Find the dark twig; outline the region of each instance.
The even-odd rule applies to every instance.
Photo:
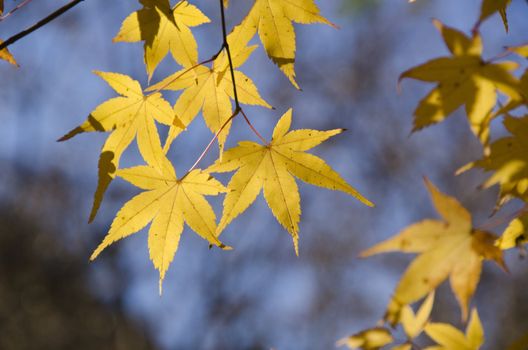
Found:
[[[264,137],[256,130],[249,120],[245,113],[241,108],[240,111],[244,118],[246,122],[249,126],[251,129],[263,143],[263,144],[267,145],[268,143]]]
[[[11,10],[2,16],[0,16],[0,22],[4,20],[10,16],[15,12],[26,5],[33,0],[25,0],[19,4]]]
[[[238,98],[236,83],[235,79],[234,70],[229,44],[227,38],[227,34],[225,18],[225,12],[223,4],[223,0],[220,0],[221,16],[222,27],[223,39],[223,47],[225,48],[228,59],[231,78],[232,80],[233,89],[235,104],[235,112],[241,109]]]
[[[43,26],[57,18],[84,0],[73,0],[41,20],[35,24],[20,32],[11,37],[4,42],[0,44],[0,50],[6,48],[12,44],[28,35]]]
[[[233,88],[233,92],[235,104],[235,108],[231,116],[227,119],[216,133],[191,167],[182,178],[186,177],[191,171],[195,169],[205,156],[207,154],[215,140],[217,140],[220,134],[225,128],[239,113],[242,114],[246,122],[250,128],[255,134],[264,144],[268,144],[266,140],[262,136],[254,127],[251,123],[240,105],[238,97],[233,64],[230,50],[227,38],[227,33],[223,0],[219,0],[221,11],[221,19],[222,27],[223,43],[219,51],[209,59],[201,62],[187,69],[161,88],[156,90],[157,91],[161,90],[180,77],[198,66],[214,61],[225,48],[228,59],[230,72]]]

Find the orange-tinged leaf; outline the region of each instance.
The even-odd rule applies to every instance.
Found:
[[[201,237],[210,243],[225,249],[231,249],[219,241],[215,234],[216,228],[216,218],[213,210],[209,203],[205,200],[204,195],[216,195],[225,191],[225,187],[207,173],[199,170],[194,170],[178,180],[172,164],[165,157],[161,168],[151,165],[122,169],[117,171],[117,175],[145,191],[136,196],[126,203],[117,214],[106,237],[93,253],[90,259],[94,260],[104,249],[114,242],[137,232],[152,222],[148,234],[148,242],[150,257],[155,267],[160,272],[160,294],[163,279],[170,264],[176,252],[183,229],[184,222]]]
[[[442,193],[431,183],[426,179],[425,181],[436,209],[442,217],[443,221],[426,220],[410,226],[395,236],[363,252],[362,257],[391,251],[414,252],[421,253],[413,261],[405,272],[396,288],[393,298],[388,310],[389,321],[393,324],[397,316],[398,308],[415,302],[434,290],[448,278],[462,310],[462,318],[467,319],[468,305],[479,281],[482,263],[484,259],[492,260],[505,269],[501,251],[494,244],[495,236],[490,233],[479,231],[472,228],[471,217],[467,210],[455,199]]]
[[[169,126],[184,127],[180,120],[176,117],[170,104],[158,93],[144,95],[138,82],[126,75],[108,72],[95,72],[111,86],[121,96],[107,100],[93,110],[85,122],[62,137],[58,141],[63,141],[81,133],[98,131],[111,132],[103,147],[99,161],[99,179],[90,216],[90,222],[94,219],[107,187],[115,176],[115,172],[118,168],[121,155],[135,137],[141,154],[148,163],[158,167],[162,166],[164,157],[155,121]]]
[[[456,30],[448,27],[435,20],[434,24],[439,30],[452,56],[437,58],[404,72],[399,79],[408,78],[437,83],[436,87],[420,102],[414,113],[415,117],[413,131],[416,131],[428,126],[442,121],[460,107],[464,106],[471,129],[483,144],[487,145],[489,138],[489,124],[492,117],[492,112],[497,103],[497,90],[515,101],[521,99],[521,88],[520,81],[509,72],[517,68],[517,64],[513,62],[507,62],[493,63],[484,61],[481,57],[482,49],[481,37],[477,33],[471,38]]]
[[[227,150],[221,159],[217,160],[207,171],[214,172],[227,172],[236,171],[228,185],[228,192],[225,198],[222,218],[217,229],[219,235],[229,223],[249,207],[263,189],[265,199],[277,221],[289,232],[293,239],[296,252],[298,255],[298,225],[301,213],[299,192],[295,181],[294,176],[308,183],[329,189],[341,191],[351,195],[366,205],[372,206],[372,203],[365,198],[343,180],[340,175],[336,172],[321,159],[304,151],[311,149],[329,138],[342,132],[342,128],[323,132],[312,130],[300,130],[288,132],[291,123],[292,113],[291,108],[282,117],[276,125],[271,142],[265,145],[247,141],[240,142],[237,147]]]
[[[226,72],[227,62],[221,54],[213,63],[213,67],[198,66],[192,69],[184,69],[173,74],[147,89],[148,91],[167,90],[184,90],[178,98],[174,107],[174,112],[186,126],[191,123],[201,110],[206,124],[213,133],[217,132],[233,113],[233,107],[231,102],[234,98],[233,86],[230,72]],[[256,105],[272,108],[260,95],[252,80],[239,70],[234,70],[238,99],[241,104]],[[173,141],[184,129],[172,126],[164,146],[164,151],[167,152]],[[229,123],[218,137],[219,146],[221,153],[228,135],[231,123]],[[235,67],[242,65],[249,56],[245,56],[234,62]]]
[[[0,50],[0,60],[3,60],[8,62],[9,63],[18,67],[18,64],[15,59],[13,55],[9,52],[7,48],[5,48]],[[0,40],[0,44],[4,43],[2,42],[4,41]],[[1,11],[0,13],[1,15]]]
[[[114,39],[115,42],[133,42],[144,41],[144,56],[147,72],[150,78],[161,61],[170,51],[174,60],[184,67],[190,67],[198,63],[198,53],[197,44],[193,35],[189,28],[210,22],[208,18],[197,8],[186,1],[180,1],[171,9],[168,0],[140,0],[143,5],[142,9],[129,15],[124,21],[119,32]]]
[[[338,346],[346,346],[350,349],[377,350],[393,342],[394,340],[390,331],[385,328],[377,327],[362,331],[356,334],[344,338],[339,340],[336,344]]]

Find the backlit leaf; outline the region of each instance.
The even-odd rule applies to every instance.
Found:
[[[432,350],[478,350],[484,344],[484,334],[480,320],[476,309],[473,309],[471,313],[471,317],[468,325],[466,329],[466,334],[463,333],[449,324],[443,323],[430,323],[425,327],[425,331],[439,346],[425,348]]]
[[[275,127],[271,143],[264,145],[248,141],[240,142],[238,146],[226,151],[222,159],[215,162],[207,171],[214,172],[227,172],[236,171],[228,185],[228,192],[225,198],[223,213],[217,231],[219,235],[231,221],[247,209],[255,200],[263,188],[265,199],[273,214],[278,221],[292,236],[296,253],[298,254],[298,225],[301,213],[300,196],[294,176],[310,184],[334,190],[338,190],[349,194],[367,205],[372,206],[370,202],[342,179],[340,175],[325,163],[321,158],[305,152],[344,130],[338,129],[326,131],[308,130],[299,130],[289,131],[292,115],[291,109],[284,114]]]
[[[506,11],[507,7],[511,4],[511,0],[482,0],[481,12],[479,22],[483,21],[495,13],[499,13],[500,14],[506,31],[508,31],[508,23]]]
[[[128,76],[122,74],[107,72],[95,72],[111,86],[120,96],[106,101],[92,111],[85,122],[62,137],[58,141],[63,141],[71,138],[80,133],[98,131],[111,132],[102,149],[99,161],[99,179],[90,216],[90,222],[94,219],[107,188],[114,177],[122,154],[132,141],[136,137],[139,150],[143,158],[151,165],[161,168],[164,157],[155,121],[170,126],[185,127],[176,116],[170,104],[158,93],[144,95],[139,83]]]
[[[184,222],[196,233],[211,244],[226,249],[231,249],[219,241],[215,234],[216,230],[216,217],[211,205],[205,200],[204,195],[216,195],[225,191],[225,187],[207,173],[197,170],[192,171],[182,178],[178,179],[172,164],[164,157],[162,167],[148,165],[117,170],[117,175],[145,191],[135,196],[123,206],[117,214],[106,237],[93,253],[90,259],[94,260],[104,249],[114,242],[137,232],[151,223],[148,235],[148,244],[150,257],[155,267],[160,272],[160,294],[163,279],[170,264],[176,252],[183,229]]]
[[[192,69],[184,69],[171,75],[153,86],[149,87],[148,91],[163,90],[183,90],[174,107],[174,112],[186,126],[191,123],[201,110],[207,126],[213,133],[217,132],[233,113],[233,107],[231,101],[234,97],[233,85],[227,62],[222,54],[213,63],[212,68],[200,65]],[[268,108],[272,108],[260,95],[252,80],[239,70],[234,71],[239,102],[242,104],[262,106]],[[184,130],[178,127],[171,127],[163,150],[167,152],[173,140]],[[219,136],[218,140],[221,152],[228,135],[231,123],[229,123]],[[240,67],[249,56],[249,54],[242,59],[234,60],[234,68]],[[255,46],[248,48],[250,54],[255,48]]]
[[[462,318],[466,320],[469,301],[473,294],[479,281],[483,259],[490,259],[505,268],[501,251],[494,244],[496,237],[490,233],[477,230],[472,227],[471,217],[468,211],[454,198],[441,193],[432,183],[426,180],[426,185],[431,195],[434,206],[444,220],[425,220],[412,225],[393,237],[361,253],[362,257],[393,251],[397,251],[420,254],[409,266],[400,281],[393,296],[394,301],[390,304],[404,305],[414,303],[437,288],[440,284],[448,278],[462,310]]]
[[[197,26],[210,21],[197,7],[185,1],[180,1],[171,9],[168,0],[140,0],[144,8],[129,15],[124,21],[119,32],[114,39],[115,42],[133,42],[144,41],[144,58],[149,79],[161,61],[170,51],[175,61],[185,67],[190,67],[198,63],[198,51],[195,39],[189,27]]]
[[[8,62],[9,63],[18,67],[18,64],[13,56],[8,50],[9,49],[5,48],[0,50],[0,59]],[[4,43],[2,42],[4,41],[0,40],[0,44]]]
[[[442,121],[460,107],[465,106],[467,116],[471,129],[483,144],[487,144],[489,139],[489,123],[491,119],[491,113],[497,103],[497,90],[513,99],[520,99],[520,81],[509,72],[517,68],[517,63],[507,61],[498,63],[485,62],[481,57],[482,49],[482,42],[478,33],[470,38],[458,31],[448,27],[435,20],[434,23],[439,30],[452,56],[437,58],[404,72],[399,79],[410,78],[428,82],[438,83],[436,87],[420,102],[414,113],[415,117],[413,131],[419,130],[425,127]]]
[[[346,346],[351,349],[376,350],[380,349],[384,346],[389,344],[393,342],[394,340],[389,330],[382,328],[378,327],[365,330],[358,333],[342,339],[337,342],[336,346]]]
[[[528,135],[528,115],[518,119],[507,115],[504,119],[504,125],[511,135],[497,140],[491,144],[489,154],[485,156],[481,159],[465,166],[463,170],[474,167],[478,167],[488,171],[493,171],[493,174],[484,182],[483,187],[488,188],[496,184],[500,185],[499,206],[512,197],[517,197],[527,201],[528,199],[528,143],[526,135]]]
[[[268,56],[281,70],[289,79],[296,88],[300,88],[295,80],[295,72],[294,68],[296,47],[295,36],[295,31],[292,22],[304,24],[322,23],[332,25],[334,25],[321,15],[319,9],[313,0],[256,0],[252,8],[240,27],[243,28],[244,35],[249,37],[248,42],[257,31]]]
[[[523,244],[528,243],[528,215],[526,214],[511,221],[507,228],[504,231],[502,235],[497,242],[498,247],[504,250],[519,247]]]

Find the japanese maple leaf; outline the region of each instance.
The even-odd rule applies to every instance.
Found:
[[[528,133],[528,115],[521,118],[516,118],[509,116],[504,117],[503,124],[512,135],[497,140],[491,144],[489,154],[480,160],[470,163],[458,171],[459,173],[471,168],[476,167],[481,168],[487,171],[493,171],[493,174],[482,184],[483,188],[488,188],[496,184],[500,184],[499,206],[513,197],[518,197],[524,200],[528,200],[528,140],[526,136]]]
[[[410,253],[421,253],[413,261],[405,272],[396,288],[391,304],[406,305],[417,301],[438,287],[443,281],[449,277],[452,290],[455,294],[462,310],[462,319],[467,319],[468,304],[479,282],[483,259],[491,259],[505,269],[501,250],[494,245],[496,237],[490,233],[474,229],[472,225],[470,213],[454,198],[441,193],[427,178],[425,182],[431,195],[433,204],[443,220],[425,220],[411,225],[395,236],[361,253],[362,257],[393,251],[398,251]]]
[[[524,244],[528,243],[528,214],[524,214],[512,220],[506,228],[497,242],[497,246],[501,249],[505,250],[517,247],[520,248]]]
[[[92,111],[85,122],[58,140],[63,141],[71,138],[80,133],[98,131],[111,132],[102,149],[99,161],[99,177],[89,221],[94,219],[108,185],[115,176],[115,172],[118,168],[121,155],[136,137],[139,150],[143,158],[150,164],[161,168],[164,156],[155,120],[166,125],[184,127],[180,120],[176,117],[170,104],[158,93],[144,95],[139,83],[128,76],[122,74],[107,72],[95,72],[111,86],[120,96],[106,101]]]
[[[487,144],[489,137],[489,125],[492,110],[497,104],[497,90],[514,99],[520,99],[520,89],[519,80],[509,72],[519,66],[515,63],[507,61],[496,63],[487,62],[481,59],[482,49],[481,39],[477,32],[471,39],[456,30],[443,25],[435,19],[434,23],[441,33],[446,45],[453,56],[438,58],[404,72],[399,79],[410,78],[438,84],[420,103],[414,113],[415,117],[413,131],[415,131],[444,120],[461,106],[465,106],[467,116],[471,129],[483,144]]]
[[[320,158],[305,152],[323,142],[329,138],[342,132],[342,128],[328,131],[306,130],[296,130],[288,132],[291,123],[292,113],[291,109],[284,114],[275,127],[272,140],[269,144],[265,145],[247,141],[240,142],[238,146],[226,151],[221,160],[217,160],[207,171],[214,172],[228,172],[238,170],[232,177],[228,185],[228,192],[225,198],[222,218],[217,229],[217,235],[235,218],[247,209],[255,200],[259,192],[263,189],[265,199],[273,214],[278,221],[292,236],[296,253],[298,254],[298,225],[301,213],[299,192],[294,176],[308,183],[318,186],[341,191],[351,195],[367,205],[372,206],[371,202],[366,199]]]
[[[480,349],[484,342],[484,332],[476,309],[472,309],[471,316],[465,334],[451,325],[444,323],[431,323],[426,326],[425,329],[426,334],[435,341],[438,345],[428,347],[423,350],[476,350]]]
[[[506,11],[507,7],[511,4],[511,0],[483,0],[481,7],[481,13],[479,19],[479,23],[483,21],[495,13],[499,13],[500,14],[506,31],[508,31],[508,21]]]
[[[391,333],[388,329],[380,327],[377,327],[364,330],[355,334],[339,340],[336,344],[338,346],[346,346],[350,349],[378,350],[387,345],[393,343],[394,339]]]
[[[213,68],[200,65],[191,69],[182,69],[147,89],[148,91],[167,90],[183,90],[176,102],[174,108],[174,112],[185,125],[189,125],[201,110],[206,124],[213,133],[217,132],[233,114],[233,109],[231,101],[234,97],[233,85],[225,55],[220,55],[213,63]],[[269,104],[262,98],[252,80],[239,70],[234,71],[238,99],[241,104],[256,105],[271,108]],[[233,65],[236,69],[245,62],[256,46],[234,51],[233,58]],[[178,127],[171,127],[164,148],[167,152],[174,139],[184,130]],[[229,132],[231,122],[229,122],[218,137],[221,153]]]
[[[160,274],[160,294],[163,280],[177,250],[181,234],[185,223],[196,233],[211,244],[226,249],[231,249],[221,243],[215,234],[216,230],[216,218],[213,209],[203,195],[216,195],[226,191],[225,187],[207,173],[196,169],[178,179],[172,164],[164,157],[162,169],[151,165],[121,169],[117,171],[117,175],[145,191],[135,196],[122,207],[117,214],[106,237],[93,253],[90,259],[94,260],[104,249],[114,242],[137,232],[152,222],[148,233],[148,243],[150,258]]]
[[[4,48],[0,50],[0,59],[6,61],[11,64],[18,67],[18,65],[15,59],[11,53],[9,52],[7,48]],[[4,41],[0,40],[0,44],[4,43],[2,42]],[[1,10],[0,13],[1,15]]]
[[[198,61],[198,53],[196,40],[189,28],[210,22],[208,18],[197,8],[186,1],[180,1],[171,9],[168,0],[140,0],[144,8],[129,15],[124,21],[119,32],[114,39],[115,42],[133,42],[144,41],[144,58],[149,79],[161,61],[170,51],[176,62],[185,67],[194,66]]]
[[[336,26],[320,15],[320,12],[314,0],[256,0],[252,8],[247,16],[240,25],[233,30],[236,40],[234,40],[235,45],[246,45],[251,39],[257,31],[261,41],[268,56],[280,69],[288,78],[293,85],[298,89],[300,88],[295,79],[295,72],[294,68],[296,47],[294,26],[292,22],[304,24],[322,23]]]

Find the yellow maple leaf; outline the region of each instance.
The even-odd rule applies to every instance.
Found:
[[[425,348],[424,350],[478,350],[484,344],[484,332],[476,309],[473,309],[471,313],[471,317],[465,334],[451,325],[444,323],[429,323],[425,328],[425,333],[439,345]]]
[[[481,13],[479,18],[479,22],[483,21],[495,13],[499,13],[500,14],[506,31],[508,31],[508,23],[506,11],[507,7],[511,4],[511,0],[483,0],[481,7]]]
[[[447,47],[453,56],[434,59],[411,69],[403,73],[399,79],[408,78],[437,83],[436,87],[420,102],[414,113],[415,117],[413,131],[419,130],[425,127],[442,121],[460,107],[465,106],[467,116],[471,129],[483,144],[487,144],[489,137],[489,124],[491,117],[491,113],[497,103],[497,90],[514,99],[520,99],[520,82],[510,72],[519,66],[514,62],[506,61],[498,63],[485,62],[481,57],[482,51],[481,39],[477,32],[471,39],[453,28],[445,26],[435,19],[434,24],[439,30]]]
[[[456,296],[462,310],[462,318],[466,320],[469,301],[473,294],[480,278],[483,259],[492,259],[505,269],[501,250],[494,245],[496,237],[490,233],[473,229],[470,214],[456,199],[440,192],[427,178],[425,182],[431,195],[433,204],[443,220],[425,220],[411,225],[395,236],[374,246],[361,253],[362,257],[393,251],[398,251],[410,253],[421,253],[408,267],[397,286],[391,303],[403,306],[417,301],[435,289],[445,280],[449,277],[452,290]]]
[[[177,178],[176,173],[171,163],[164,156],[162,168],[149,165],[145,166],[139,166],[118,170],[117,175],[134,185],[145,191],[135,196],[120,209],[112,223],[107,235],[90,257],[92,261],[107,247],[114,242],[138,232],[152,222],[148,234],[148,243],[150,258],[160,274],[160,291],[165,274],[176,253],[185,222],[190,228],[209,243],[224,249],[232,249],[220,242],[216,235],[216,216],[211,206],[203,195],[216,195],[226,191],[225,187],[207,173],[197,169],[193,170],[181,179]]]
[[[261,41],[269,58],[275,63],[297,89],[300,87],[295,80],[295,72],[294,68],[296,47],[295,38],[295,31],[292,22],[304,24],[322,23],[336,26],[322,16],[319,9],[313,0],[256,0],[252,8],[247,16],[234,32],[240,36],[242,46],[248,43],[257,31]]]
[[[170,51],[176,62],[185,67],[194,66],[198,61],[198,52],[196,40],[189,28],[210,22],[208,18],[196,7],[185,1],[180,1],[171,9],[168,0],[140,0],[144,8],[129,15],[124,21],[119,32],[114,39],[115,42],[133,42],[144,41],[144,57],[149,80],[160,62]]]
[[[525,214],[511,221],[497,242],[497,245],[499,248],[504,250],[513,248],[518,247],[528,242],[528,215]]]
[[[520,96],[509,99],[506,104],[497,111],[492,118],[496,116],[510,113],[511,111],[524,105],[528,103],[528,69],[526,69],[520,79]]]
[[[428,296],[415,314],[413,310],[410,305],[405,305],[401,310],[399,317],[399,322],[402,326],[405,333],[409,340],[411,340],[415,338],[423,332],[424,328],[429,321],[430,316],[432,309],[434,301],[434,291],[428,295]]]
[[[212,68],[200,65],[191,69],[183,69],[169,76],[160,82],[148,88],[148,91],[164,90],[183,91],[174,105],[174,112],[186,126],[190,124],[201,110],[206,124],[212,132],[216,133],[233,114],[233,109],[231,101],[234,97],[233,85],[230,73],[226,71],[229,67],[225,55],[220,55],[213,63]],[[253,81],[239,70],[234,70],[238,99],[241,104],[256,105],[272,108],[260,95]],[[237,50],[237,54],[233,56],[233,68],[237,68],[245,62],[256,46],[253,46],[245,49]],[[184,130],[178,127],[171,127],[163,150],[167,152],[173,140]],[[231,121],[224,128],[218,138],[219,145],[221,154],[229,132]]]
[[[528,44],[523,44],[525,45],[514,46],[508,47],[508,50],[517,54],[525,58],[528,58]]]
[[[166,125],[184,127],[180,120],[176,117],[170,104],[158,93],[144,95],[139,82],[126,75],[116,73],[95,71],[95,73],[107,82],[120,96],[106,101],[92,111],[85,122],[62,137],[58,141],[63,141],[71,138],[80,133],[97,131],[106,132],[111,132],[102,149],[99,161],[99,174],[98,185],[94,197],[94,201],[90,216],[90,222],[94,219],[108,185],[115,176],[115,172],[118,168],[121,155],[131,142],[136,137],[139,150],[142,156],[148,163],[158,167],[162,166],[164,156],[155,120]]]
[[[526,136],[528,133],[528,115],[521,118],[515,118],[510,116],[506,116],[503,121],[504,125],[511,135],[497,140],[491,144],[489,154],[480,159],[465,166],[458,171],[459,173],[474,167],[478,167],[488,171],[493,171],[493,173],[482,185],[483,188],[488,188],[496,184],[500,184],[499,206],[503,204],[511,198],[515,196],[528,202],[528,144]]]
[[[336,344],[338,346],[346,346],[351,349],[376,350],[380,349],[385,346],[393,342],[394,338],[392,337],[391,333],[388,329],[379,327],[375,327],[360,332],[345,338],[339,340]]]
[[[255,200],[259,193],[263,189],[265,199],[273,214],[278,221],[292,236],[296,253],[298,254],[298,225],[301,213],[299,192],[294,176],[308,183],[318,186],[347,193],[369,206],[374,205],[343,180],[340,175],[329,166],[320,158],[305,152],[331,137],[341,133],[342,129],[323,131],[305,129],[289,131],[293,110],[289,109],[280,119],[274,129],[272,139],[267,146],[248,141],[239,142],[238,146],[226,151],[222,159],[217,160],[207,171],[214,172],[229,172],[237,170],[228,184],[228,192],[224,200],[223,214],[217,229],[218,235],[235,218],[247,209]]]
[[[0,59],[3,60],[7,61],[9,63],[18,67],[18,64],[13,56],[8,50],[9,49],[5,48],[0,50]],[[0,40],[0,44],[4,43],[2,42],[4,41]],[[0,13],[1,15],[1,11]]]

